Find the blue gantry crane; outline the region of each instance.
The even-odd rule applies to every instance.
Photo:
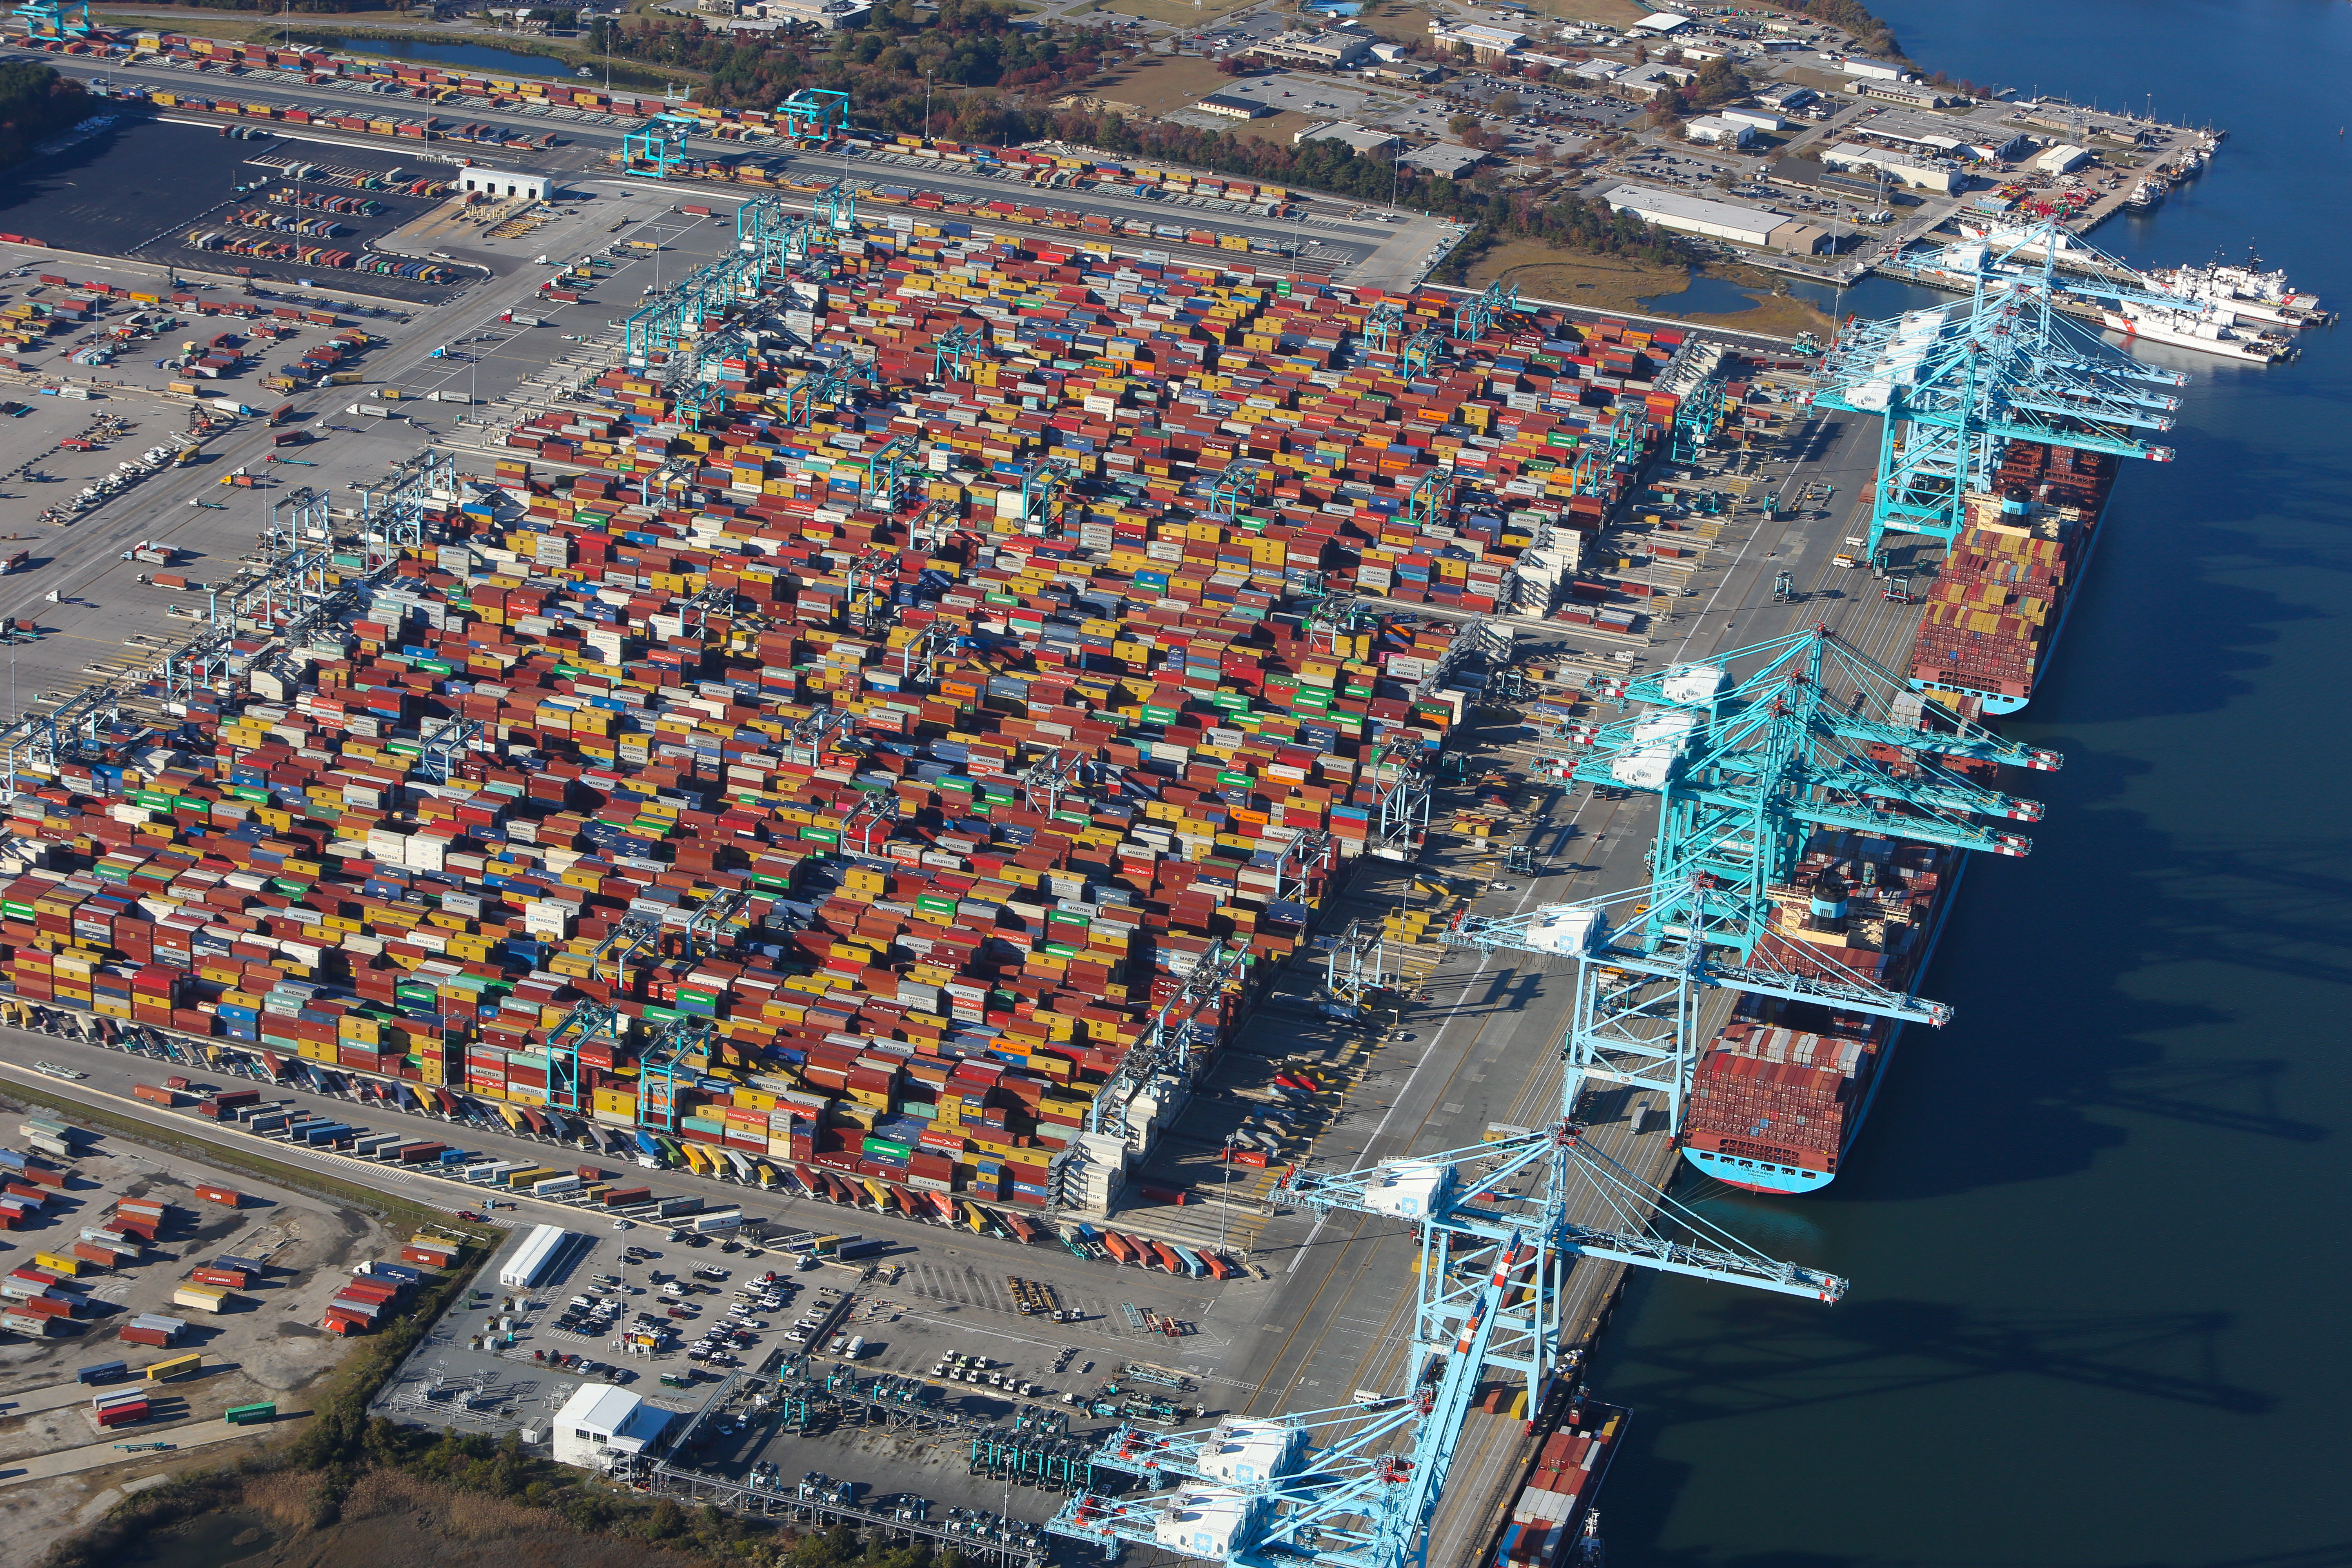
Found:
[[[1949,1009],[1886,989],[1837,963],[1827,949],[1792,942],[1775,930],[1778,907],[1797,897],[1793,875],[1812,833],[1826,828],[2015,857],[2028,853],[2031,840],[2000,824],[2039,821],[2041,805],[2004,794],[1948,764],[1992,763],[2046,772],[2061,765],[2059,755],[1955,720],[1948,729],[1920,728],[1921,705],[1907,683],[1818,625],[1703,664],[1671,667],[1632,683],[1623,699],[1636,712],[1571,735],[1538,770],[1602,787],[1656,794],[1661,810],[1647,887],[1604,900],[1544,907],[1511,918],[1465,918],[1445,934],[1451,944],[1574,955],[1580,967],[1565,1050],[1570,1089],[1586,1078],[1661,1090],[1677,1128],[1697,1051],[1698,991],[1714,985],[1805,1000],[1941,1026]]]
[[[668,111],[650,118],[643,126],[624,134],[621,168],[625,174],[654,178],[666,178],[671,170],[688,161],[688,144],[690,134],[701,129],[701,122],[692,116]]]
[[[802,89],[773,110],[777,128],[785,136],[827,143],[850,130],[851,98],[846,92],[832,89]]]
[[[626,1026],[611,1005],[585,998],[572,1006],[548,1039],[548,1103],[553,1109],[578,1113],[587,1111],[589,1098],[580,1068],[580,1048],[600,1039],[617,1046]]]
[[[1433,328],[1423,327],[1403,343],[1400,355],[1402,377],[1409,381],[1433,365],[1444,352],[1444,338]]]
[[[934,361],[931,381],[940,384],[966,379],[972,364],[981,358],[986,342],[979,331],[959,324],[941,335],[934,343]]]
[[[1238,458],[1229,461],[1213,480],[1203,516],[1210,520],[1231,521],[1244,508],[1255,504],[1264,476],[1264,466],[1251,458]]]
[[[1477,298],[1458,301],[1454,315],[1452,336],[1458,341],[1470,342],[1481,337],[1502,317],[1517,312],[1519,308],[1517,284],[1497,281],[1490,284]]]
[[[52,41],[89,37],[97,30],[91,23],[87,0],[29,0],[14,10],[14,15],[24,23],[28,41]]]
[[[2162,389],[2185,384],[2186,374],[2140,363],[2120,353],[2063,309],[2064,296],[2178,304],[2123,278],[2058,271],[2056,258],[2074,240],[2053,223],[2032,226],[1999,245],[1980,239],[1906,260],[1969,290],[1956,300],[1842,330],[1817,372],[1811,405],[1882,417],[1882,450],[1866,548],[1875,555],[1888,532],[1918,534],[1949,542],[1966,525],[1968,496],[1986,489],[2007,442],[2019,438],[2154,461],[2170,460],[2173,451],[2147,438],[2171,427],[2179,399]]]
[[[1428,1528],[1448,1478],[1460,1430],[1473,1405],[1505,1301],[1518,1289],[1515,1277],[1536,1255],[1514,1237],[1498,1247],[1493,1266],[1467,1294],[1459,1328],[1429,1352],[1410,1394],[1378,1409],[1354,1405],[1257,1419],[1227,1420],[1202,1431],[1166,1433],[1129,1424],[1114,1429],[1093,1457],[1094,1467],[1136,1476],[1154,1489],[1147,1494],[1113,1498],[1088,1491],[1068,1500],[1047,1525],[1048,1531],[1118,1554],[1126,1543],[1247,1568],[1406,1568],[1426,1561]]]

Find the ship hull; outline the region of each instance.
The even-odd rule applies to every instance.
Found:
[[[1744,1160],[1724,1152],[1684,1147],[1683,1157],[1696,1170],[1715,1180],[1748,1191],[1778,1195],[1810,1195],[1831,1186],[1868,1119],[1906,1026],[1897,1023],[1878,1052],[1854,1115],[1849,1119],[1838,1153],[1837,1169],[1817,1170],[1758,1159]],[[1957,858],[1949,882],[1940,890],[1927,943],[1912,979],[1915,985],[1927,975],[1967,869],[1968,857]]]
[[[2087,530],[2082,559],[2070,576],[2058,605],[2057,620],[2040,651],[2037,673],[2055,656],[2081,588],[2098,551],[2105,531],[2106,510],[2113,494],[2111,486]],[[1982,714],[1995,717],[2011,715],[2025,709],[2032,700],[2033,686],[2021,694],[2011,694],[1913,678],[1908,682],[1913,690],[1946,692],[1979,699]]]
[[[2177,331],[2151,323],[2108,312],[2102,314],[2107,328],[2140,341],[2159,343],[2251,363],[2272,363],[2285,356],[2284,351],[2270,348],[2242,338],[2214,339]]]

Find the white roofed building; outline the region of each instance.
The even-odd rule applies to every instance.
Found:
[[[658,1441],[672,1418],[672,1413],[646,1404],[640,1396],[611,1384],[589,1383],[581,1384],[554,1416],[551,1431],[552,1457],[561,1463],[601,1472],[610,1469],[616,1457],[639,1455]]]

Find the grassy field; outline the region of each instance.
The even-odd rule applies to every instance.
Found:
[[[1206,24],[1253,2],[1249,0],[1204,0],[1196,6],[1192,0],[1099,0],[1092,11],[1133,16],[1182,26],[1194,24]],[[1075,10],[1068,15],[1079,15]]]
[[[1658,9],[1633,0],[1529,0],[1537,15],[1558,20],[1588,22],[1622,28]]]
[[[1744,289],[1757,301],[1755,309],[1728,313],[1678,310],[1673,297],[1689,288],[1689,277],[1685,268],[1654,265],[1628,258],[1566,253],[1532,241],[1517,241],[1495,247],[1471,270],[1468,281],[1475,286],[1499,280],[1516,283],[1524,294],[1598,310],[1661,315],[1788,336],[1809,331],[1826,332],[1832,325],[1828,317],[1807,302],[1775,293],[1773,275],[1748,267],[1717,267],[1707,270]]]
[[[1427,37],[1433,13],[1423,7],[1399,0],[1370,0],[1356,20],[1369,30],[1386,40],[1402,44]]]
[[[1218,70],[1214,61],[1193,57],[1168,56],[1141,56],[1089,79],[1080,90],[1110,100],[1136,104],[1149,114],[1157,115],[1189,105],[1225,85],[1230,79]]]

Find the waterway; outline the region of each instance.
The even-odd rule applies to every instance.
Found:
[[[319,47],[362,57],[393,57],[499,74],[523,75],[543,79],[569,78],[575,68],[557,57],[508,50],[478,44],[440,42],[432,39],[324,37],[311,40]]]
[[[1853,1294],[1832,1309],[1669,1279],[1637,1285],[1596,1363],[1596,1387],[1636,1412],[1601,1509],[1612,1563],[1687,1568],[2325,1568],[2352,1561],[2342,1478],[2352,1382],[2342,1341],[2352,1269],[2340,1237],[2352,989],[2352,837],[2343,674],[2351,665],[2352,327],[2304,333],[2301,361],[2265,370],[2158,348],[2141,353],[2195,373],[2168,465],[2132,465],[2050,680],[2010,730],[2067,753],[2064,771],[2032,781],[2050,806],[2030,858],[1978,864],[1925,987],[1958,1011],[1942,1033],[1910,1029],[1866,1130],[1835,1185],[1810,1202],[1725,1198],[1717,1206],[1767,1247],[1851,1276]],[[1934,69],[2229,129],[2215,167],[2149,216],[2107,223],[2093,238],[2143,265],[2261,253],[2335,306],[2352,304],[2352,162],[2339,84],[2352,75],[2352,6],[2287,0],[1872,1],[1915,58]],[[1846,306],[1875,314],[1927,297],[1882,282],[1847,292]]]

